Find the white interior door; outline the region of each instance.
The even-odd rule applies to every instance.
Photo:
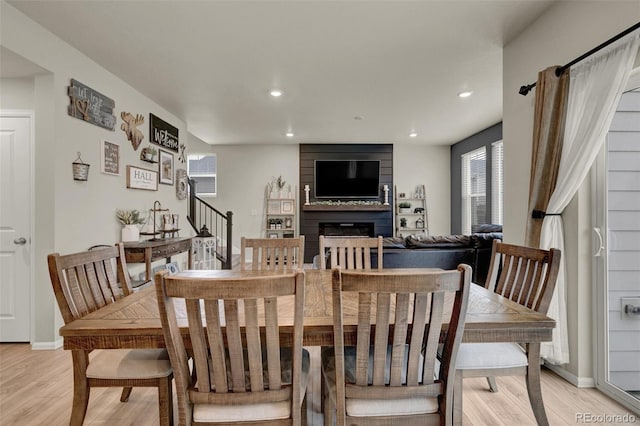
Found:
[[[30,161],[31,139],[31,117],[26,115],[20,116],[10,116],[0,112],[0,342],[30,342],[31,299],[30,295],[31,281],[30,272],[31,260],[30,228],[31,208]]]

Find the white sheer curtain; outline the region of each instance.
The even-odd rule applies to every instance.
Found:
[[[571,68],[569,95],[562,153],[556,186],[547,208],[547,214],[562,213],[582,183],[605,139],[623,90],[628,80],[640,43],[640,36],[637,32],[611,45],[608,49],[593,56]],[[561,249],[563,253],[555,291],[547,314],[556,320],[556,327],[553,332],[553,341],[542,343],[541,354],[548,362],[555,364],[569,363],[568,336],[566,313],[565,254],[564,250],[563,227],[561,216],[546,216],[542,226],[540,241],[540,247],[546,249],[553,247]]]

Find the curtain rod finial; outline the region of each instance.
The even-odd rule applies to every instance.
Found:
[[[534,82],[533,84],[520,86],[519,93],[520,94],[524,96],[528,95],[528,94],[533,88],[536,84]]]

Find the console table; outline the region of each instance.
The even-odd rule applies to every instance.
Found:
[[[146,267],[145,282],[152,280],[151,271],[151,263],[156,260],[165,258],[167,262],[171,262],[171,256],[188,251],[188,265],[192,264],[191,241],[191,237],[184,237],[180,238],[167,238],[141,241],[139,242],[124,242],[125,260],[129,263],[145,263]]]

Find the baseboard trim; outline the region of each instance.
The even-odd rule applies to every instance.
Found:
[[[544,366],[568,382],[579,388],[595,388],[595,382],[594,378],[590,377],[579,377],[569,372],[560,366],[546,363],[545,362]]]
[[[33,342],[31,345],[31,349],[34,350],[55,350],[63,347],[63,341],[62,339],[58,339],[52,342]]]

